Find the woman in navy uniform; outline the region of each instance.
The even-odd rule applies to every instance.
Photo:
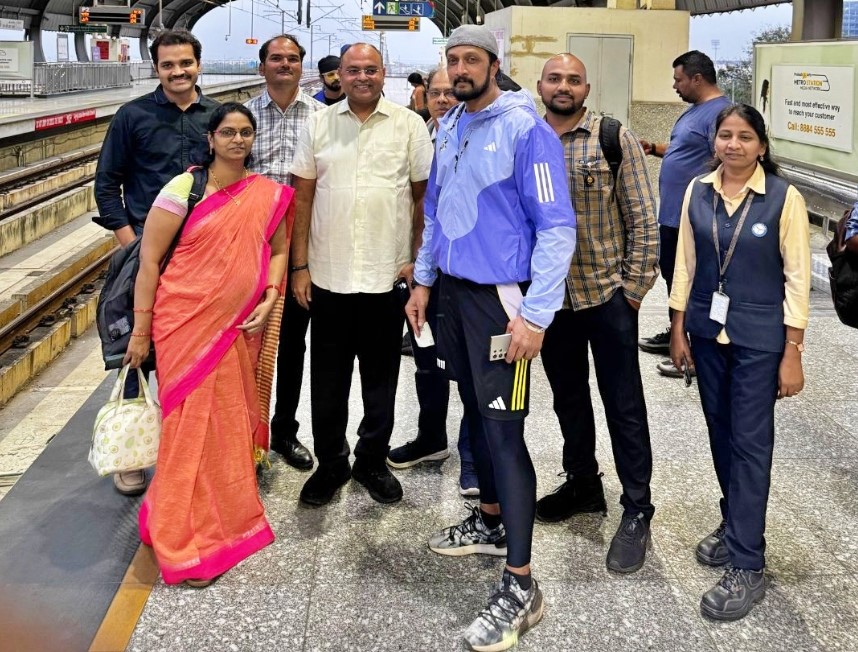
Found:
[[[738,620],[765,596],[765,522],[774,440],[774,408],[776,399],[796,395],[804,385],[802,366],[803,338],[808,319],[810,279],[809,221],[803,197],[778,174],[761,114],[751,106],[740,104],[725,108],[716,119],[714,171],[691,182],[684,199],[670,307],[675,310],[671,332],[671,358],[677,369],[694,364],[717,477],[720,486],[722,521],[717,529],[698,543],[695,556],[702,564],[728,567],[719,582],[701,597],[701,613],[717,620]]]

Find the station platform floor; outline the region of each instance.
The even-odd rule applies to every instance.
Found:
[[[374,502],[359,484],[348,482],[329,506],[310,510],[297,501],[306,474],[290,468],[275,454],[259,488],[277,541],[202,590],[164,585],[153,571],[149,550],[138,546],[135,517],[139,500],[116,495],[109,479],[97,479],[85,459],[92,419],[113,382],[100,367],[96,336],[87,334],[0,413],[0,479],[14,462],[26,472],[0,501],[0,644],[4,650],[254,651],[258,650],[386,652],[395,651],[430,652],[461,649],[460,635],[486,601],[501,572],[503,560],[492,557],[447,558],[430,553],[425,543],[433,531],[461,520],[466,511],[457,490],[458,462],[453,436],[449,460],[395,473],[405,488],[402,502],[385,507]],[[825,294],[813,291],[811,323],[806,334],[805,391],[777,405],[777,430],[767,534],[770,587],[767,598],[739,623],[714,623],[699,615],[699,597],[721,574],[694,561],[694,545],[719,523],[718,494],[697,389],[657,374],[658,356],[640,353],[654,455],[652,547],[642,570],[628,577],[608,573],[603,560],[620,518],[619,489],[603,415],[593,382],[598,435],[597,449],[609,505],[609,515],[579,515],[562,524],[535,524],[533,570],[547,600],[544,621],[524,636],[516,649],[537,652],[638,650],[693,651],[858,650],[858,503],[858,427],[853,408],[858,387],[858,332],[839,323]],[[533,364],[531,410],[526,429],[541,496],[559,485],[561,438],[541,364]],[[414,437],[417,410],[411,359],[403,358],[392,446]],[[666,294],[661,280],[642,307],[640,334],[651,335],[666,326]],[[354,376],[348,437],[353,446],[360,414],[359,380]],[[309,401],[305,392],[299,411],[300,438],[310,446]],[[87,530],[96,530],[100,541],[96,552],[79,551]],[[447,430],[455,434],[462,408],[452,399]],[[83,523],[68,515],[64,503],[83,508]]]

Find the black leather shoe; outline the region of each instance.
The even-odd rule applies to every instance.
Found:
[[[766,580],[763,570],[756,571],[736,568],[729,568],[716,585],[702,596],[700,605],[701,613],[710,618],[721,621],[732,621],[740,619],[747,615],[754,605],[765,597],[766,589]]]
[[[397,502],[402,499],[403,493],[401,485],[397,478],[393,475],[383,462],[372,464],[356,459],[352,473],[354,480],[366,487],[371,497],[378,502],[387,504]]]
[[[620,573],[632,573],[640,569],[645,561],[646,551],[650,536],[650,529],[649,524],[643,514],[639,513],[635,516],[624,514],[620,525],[612,540],[606,559],[606,565],[609,570]]]
[[[322,506],[330,502],[337,490],[347,482],[351,476],[351,466],[346,462],[341,464],[327,465],[320,465],[303,486],[299,497],[301,502],[314,506]]]
[[[309,450],[296,439],[287,440],[283,439],[276,440],[272,438],[270,446],[271,449],[284,457],[285,461],[291,466],[300,470],[309,470],[313,468],[314,464],[313,458]]]
[[[729,555],[725,541],[726,522],[722,521],[716,530],[704,538],[698,543],[695,554],[698,561],[704,565],[716,567],[726,565],[729,561]]]
[[[536,502],[536,516],[538,520],[545,522],[556,522],[564,520],[576,513],[588,513],[601,512],[606,515],[607,508],[600,474],[589,476],[576,476],[561,473],[561,476],[566,475],[567,480],[554,491]]]

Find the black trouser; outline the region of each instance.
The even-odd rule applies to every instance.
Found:
[[[446,422],[450,392],[449,380],[444,372],[437,366],[437,346],[418,347],[413,331],[409,326],[408,331],[416,367],[415,378],[415,387],[419,405],[418,436],[430,443],[431,450],[440,450],[447,447],[447,439]],[[426,319],[433,336],[437,339],[437,315],[438,293],[432,290],[426,312]]]
[[[442,274],[436,284],[439,293],[438,318],[438,355],[448,373],[458,382],[479,484],[481,504],[499,503],[507,537],[507,563],[514,568],[530,564],[535,505],[536,475],[524,438],[524,419],[529,405],[529,362],[524,360],[512,364],[489,360],[490,336],[505,333],[509,319],[502,306],[496,286],[480,285]]]
[[[573,475],[588,476],[597,474],[599,469],[595,454],[596,434],[589,382],[588,342],[592,350],[599,391],[604,408],[617,471],[623,490],[620,501],[626,513],[634,515],[641,512],[650,520],[655,510],[651,502],[650,483],[652,472],[652,455],[645,402],[638,359],[638,313],[626,300],[621,289],[610,300],[602,305],[578,311],[559,310],[545,336],[542,352],[543,365],[554,395],[554,406],[564,439],[563,456],[563,470]]]
[[[672,288],[672,283],[674,275],[674,271],[678,241],[679,229],[670,226],[660,225],[659,228],[660,239],[659,260],[660,271],[666,283],[669,297]],[[668,307],[669,317],[672,322],[673,310]]]
[[[310,312],[301,307],[291,293],[291,283],[286,289],[277,356],[277,375],[275,413],[271,421],[271,436],[272,442],[295,440],[299,429],[299,423],[296,419],[302,384],[306,346],[306,336],[310,320]]]
[[[765,540],[764,535],[774,442],[774,408],[777,394],[778,374],[782,353],[763,352],[732,344],[722,345],[713,340],[691,335],[691,343],[703,411],[706,419],[715,470],[722,493],[721,512],[727,523],[725,541],[732,566],[757,571],[765,566]]]
[[[409,326],[408,330],[416,368],[415,375],[415,387],[419,405],[418,428],[418,438],[426,444],[428,450],[435,451],[447,448],[448,442],[446,423],[449,402],[450,382],[445,372],[438,367],[438,358],[437,345],[426,347],[418,347],[413,331]],[[463,416],[459,427],[458,448],[462,465],[474,464],[467,427],[467,419]],[[435,290],[430,293],[429,303],[426,310],[426,319],[434,338],[438,337],[437,312],[439,291]]]
[[[359,364],[364,414],[358,429],[359,441],[355,448],[355,456],[371,464],[384,464],[393,427],[395,398],[400,362],[400,354],[404,315],[399,295],[393,291],[379,294],[337,294],[312,285],[311,310],[311,410],[315,452],[321,466],[346,462],[350,452],[346,437],[348,417],[348,404],[355,357]]]

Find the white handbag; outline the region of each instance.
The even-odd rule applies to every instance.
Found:
[[[136,368],[142,395],[132,399],[122,399],[123,390],[130,366],[125,364],[120,373],[107,404],[99,410],[95,422],[92,441],[88,459],[93,468],[102,476],[115,473],[143,469],[154,465],[157,459],[162,419],[161,408],[152,398],[147,382],[141,370]]]

